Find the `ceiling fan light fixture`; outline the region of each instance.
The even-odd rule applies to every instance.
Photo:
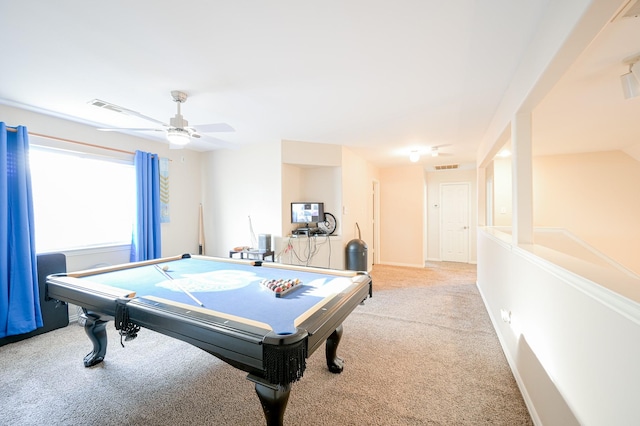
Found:
[[[409,160],[414,163],[419,161],[420,157],[420,155],[418,151],[416,150],[414,150],[410,152],[409,156]]]
[[[621,76],[621,81],[624,95],[625,99],[630,99],[635,97],[640,96],[640,83],[633,74],[634,73],[629,72]]]
[[[640,66],[637,61],[629,66],[629,72],[621,76],[621,82],[625,99],[629,99],[640,96]]]
[[[634,75],[637,81],[640,82],[640,62],[636,62],[630,65],[630,72]]]
[[[190,136],[188,132],[184,129],[172,128],[167,131],[167,138],[170,144],[181,146],[187,145],[190,141]]]
[[[431,152],[431,156],[434,157],[438,157],[439,153],[437,148],[433,148]]]

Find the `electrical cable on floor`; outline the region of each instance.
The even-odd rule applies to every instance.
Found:
[[[281,256],[282,254],[291,253],[300,265],[309,266],[310,264],[320,251],[321,246],[328,243],[329,247],[328,268],[330,268],[331,254],[331,247],[329,235],[324,234],[325,238],[326,239],[318,241],[318,237],[322,237],[322,234],[319,235],[307,236],[307,242],[301,254],[297,252],[292,242],[292,237],[289,237],[286,247],[282,250],[278,256]],[[300,241],[297,237],[296,240]]]
[[[309,263],[313,256],[312,252],[311,251],[311,241],[312,241],[310,236],[308,236],[307,239],[307,253],[305,265],[307,268],[309,265]]]

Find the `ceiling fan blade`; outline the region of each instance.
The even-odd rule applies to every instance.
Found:
[[[94,106],[116,112],[123,114],[132,116],[136,117],[152,122],[165,126],[167,125],[160,121],[142,114],[136,111],[131,110],[127,108],[122,107],[109,102],[103,101],[98,99],[94,99],[88,103]]]
[[[103,131],[161,131],[165,132],[165,129],[155,128],[99,128],[96,130]]]
[[[235,129],[226,123],[215,123],[211,124],[205,124],[197,125],[193,126],[197,131],[202,133],[219,132],[235,132]]]

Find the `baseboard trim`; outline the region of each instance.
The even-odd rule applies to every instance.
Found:
[[[424,268],[424,265],[420,264],[415,264],[392,262],[380,262],[376,264],[391,266],[407,267],[420,268]]]

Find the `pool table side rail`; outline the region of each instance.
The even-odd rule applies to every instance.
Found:
[[[150,300],[139,298],[129,302],[129,312],[130,320],[136,324],[159,333],[173,337],[199,348],[221,359],[237,368],[250,373],[262,372],[263,363],[262,352],[262,342],[269,330],[244,323],[231,322],[224,318],[196,311],[187,312],[172,305],[159,305]]]
[[[271,268],[292,270],[296,271],[316,273],[326,275],[330,275],[346,277],[353,277],[362,273],[358,271],[348,270],[341,270],[321,268],[317,267],[305,266],[293,265],[277,263],[269,262],[265,262],[260,266],[267,268]]]
[[[171,308],[174,312],[183,313],[190,315],[194,315],[194,313],[200,313],[204,316],[200,318],[214,318],[221,323],[227,323],[231,320],[244,326],[253,326],[257,329],[263,330],[265,334],[274,330],[269,324],[259,321],[246,318],[204,307],[196,306],[189,304],[154,296],[148,295],[146,296],[140,296],[138,300],[143,301],[145,300],[157,306],[163,306],[166,308]]]
[[[308,317],[298,325],[298,329],[305,330],[308,334],[308,354],[309,356],[319,347],[323,344],[326,340],[343,322],[355,309],[359,305],[368,298],[370,294],[371,278],[369,275],[359,275],[353,278],[353,282],[358,285],[351,286],[345,291],[350,294],[346,297],[335,297],[331,298],[321,311],[316,312]]]
[[[134,262],[102,267],[83,270],[67,273],[66,276],[71,277],[79,278],[88,276],[117,271],[136,268],[136,267],[152,265],[167,262],[180,260],[191,255],[187,254],[183,255],[160,258],[150,260]]]
[[[262,371],[262,343],[265,336],[271,332],[271,328],[263,328],[252,324],[231,322],[229,318],[215,315],[215,310],[208,313],[194,309],[188,310],[174,304],[161,304],[151,298],[132,298],[135,292],[92,282],[89,287],[86,280],[74,277],[52,275],[47,278],[47,297],[80,306],[88,311],[100,314],[103,319],[108,320],[115,318],[118,300],[130,299],[126,304],[129,317],[132,322],[145,328],[173,337],[191,344],[239,368],[244,363],[251,367],[242,369],[249,372]]]
[[[111,316],[115,315],[116,301],[123,299],[132,299],[136,297],[136,292],[132,290],[118,288],[106,285],[96,283],[92,283],[91,290],[86,287],[86,281],[73,277],[55,274],[47,277],[45,298],[49,299],[58,300],[73,304],[87,309],[96,311]]]

